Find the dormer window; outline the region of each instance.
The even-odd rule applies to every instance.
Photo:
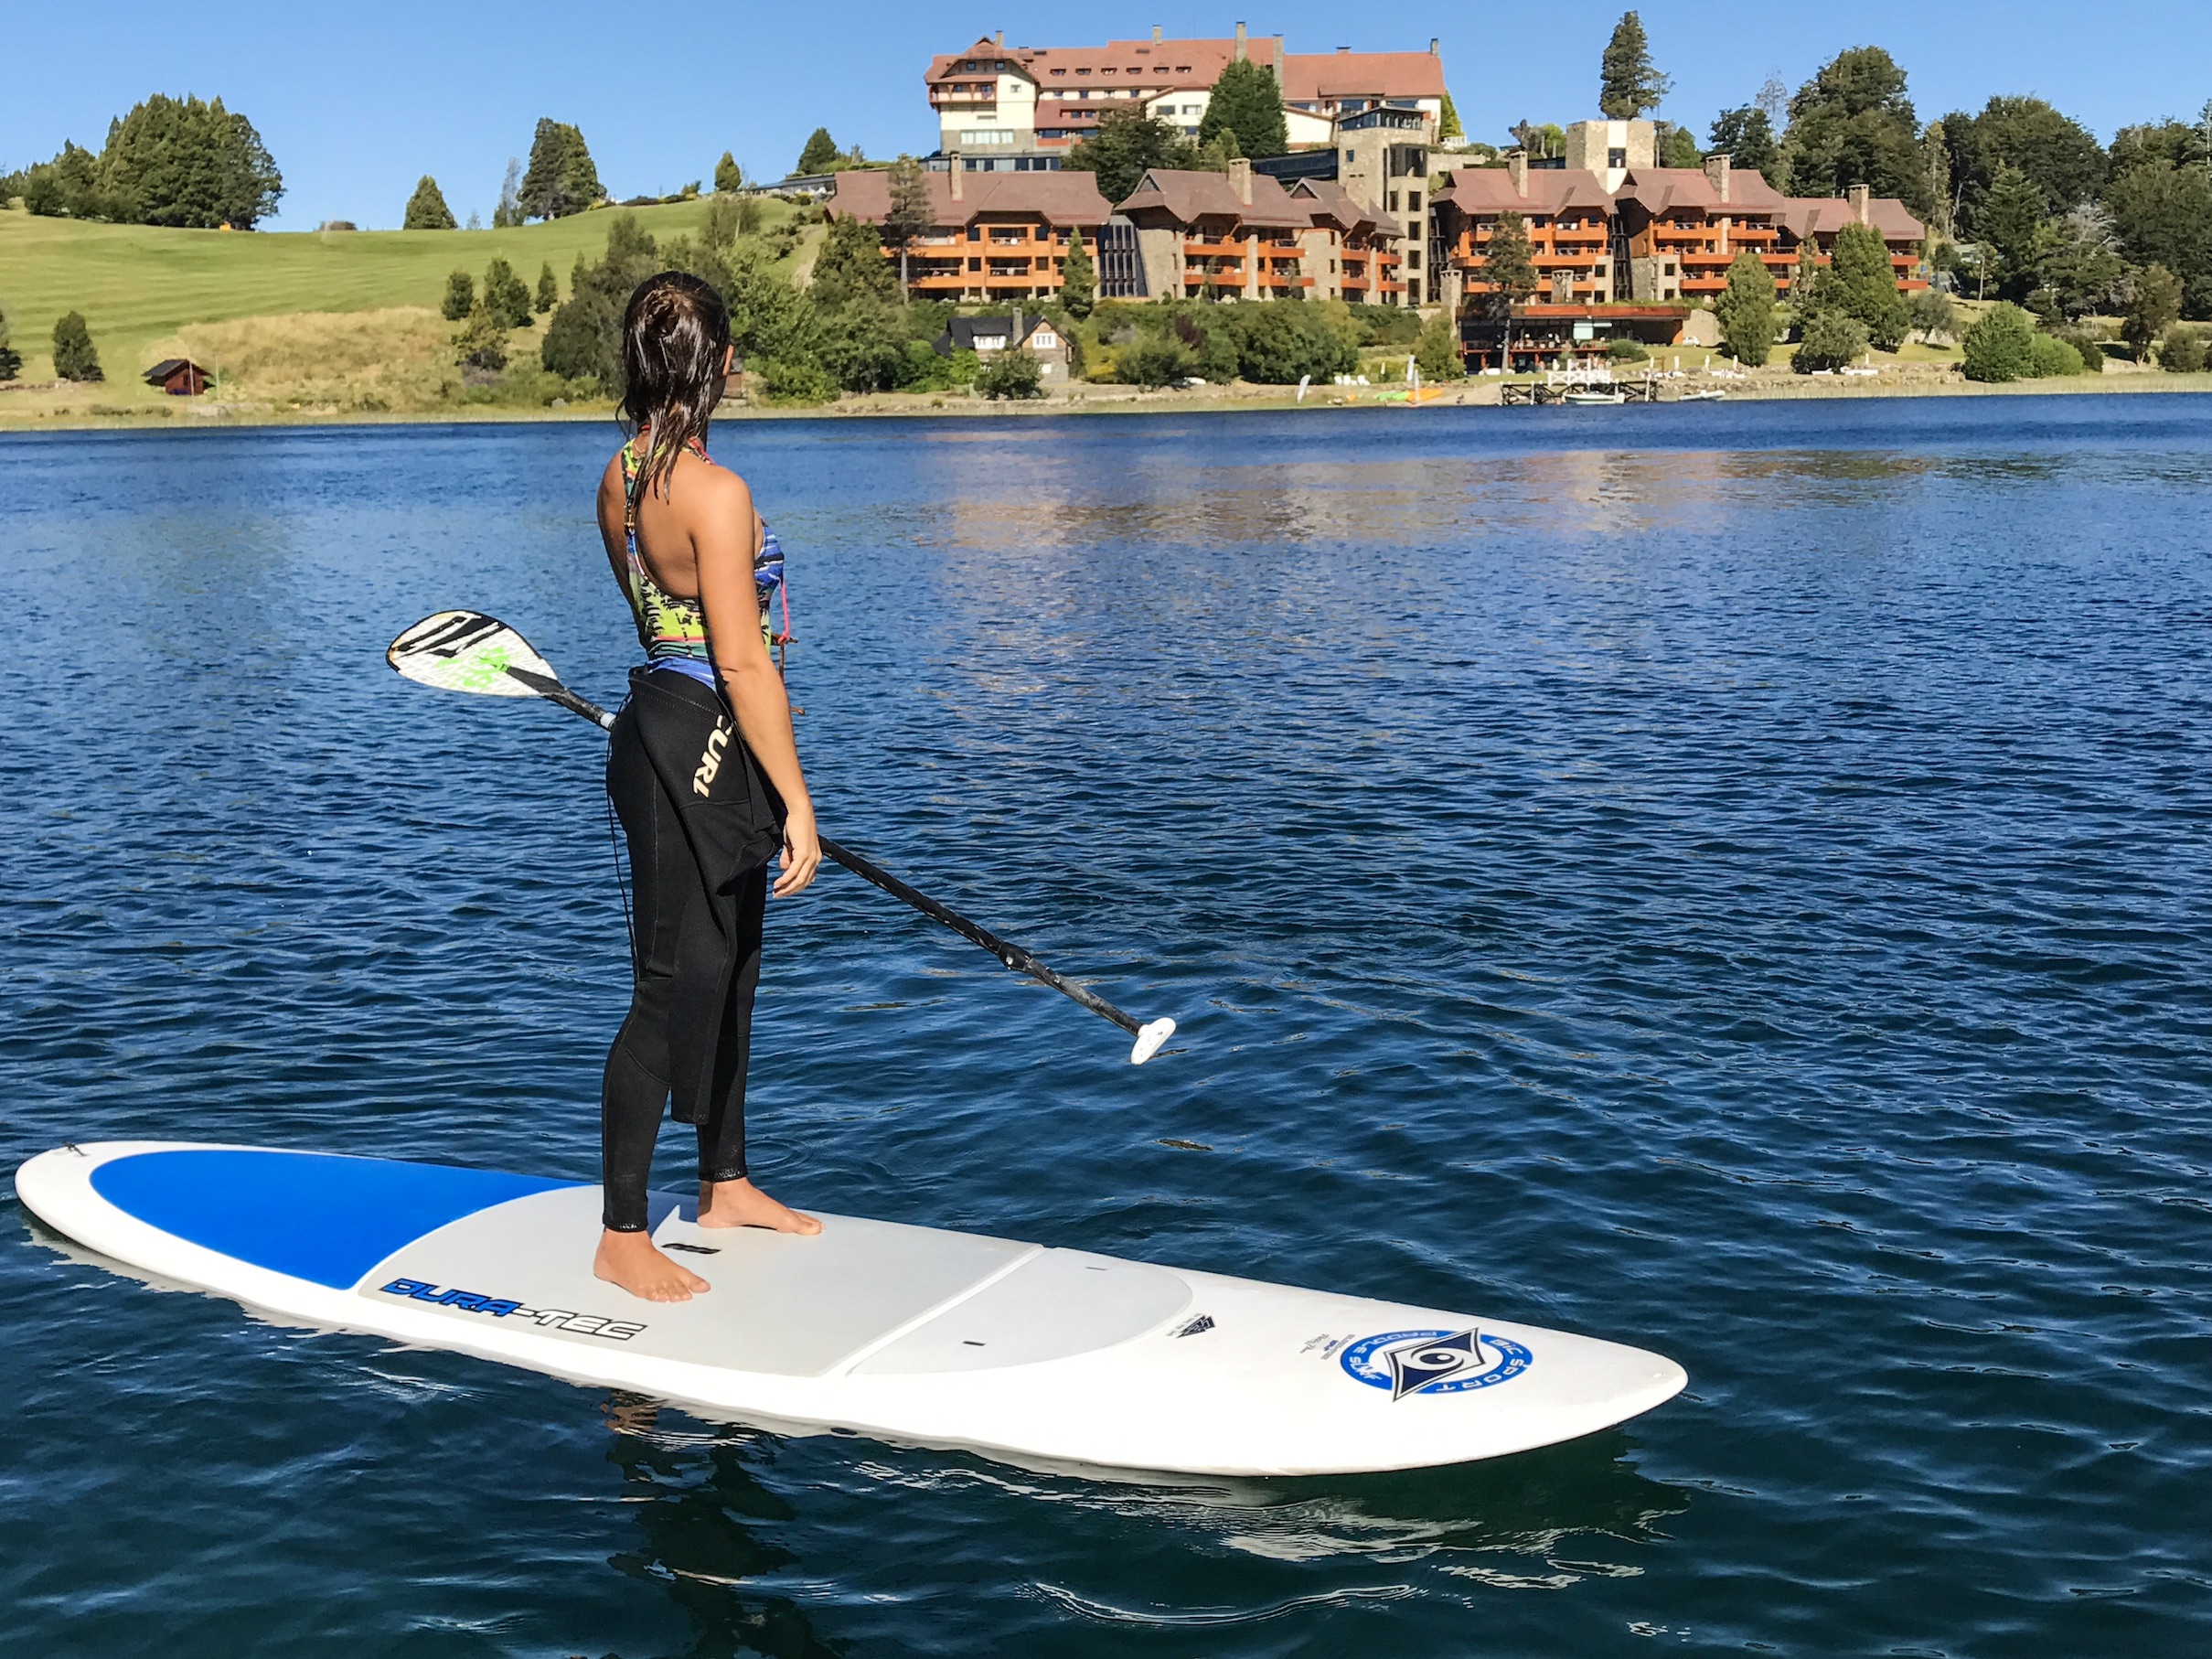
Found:
[[[1065,76],[1067,72],[1064,68],[1055,68],[1051,70],[1052,74],[1056,77],[1062,77]]]
[[[1080,77],[1087,77],[1092,73],[1091,70],[1085,68],[1076,70],[1076,74]]]

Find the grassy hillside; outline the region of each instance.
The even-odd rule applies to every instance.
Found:
[[[99,398],[111,406],[166,401],[136,378],[187,326],[299,313],[364,313],[438,305],[449,272],[462,267],[479,279],[491,258],[503,255],[533,290],[541,264],[550,261],[565,292],[578,253],[595,261],[605,244],[610,212],[594,211],[555,221],[498,230],[246,233],[111,225],[36,217],[10,208],[0,211],[0,303],[28,381],[51,379],[50,341],[55,320],[72,308],[84,314],[108,378]],[[708,205],[699,201],[630,209],[657,239],[698,232]],[[764,204],[771,225],[792,209],[772,201]],[[0,395],[0,417],[9,399],[39,395],[18,392]]]

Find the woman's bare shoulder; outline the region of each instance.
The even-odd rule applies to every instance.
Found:
[[[681,511],[717,516],[731,512],[750,512],[753,504],[751,491],[742,475],[730,468],[687,455],[679,459],[670,497]]]

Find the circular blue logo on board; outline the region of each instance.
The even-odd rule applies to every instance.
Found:
[[[1456,1333],[1441,1330],[1402,1331],[1368,1336],[1352,1343],[1342,1353],[1341,1363],[1345,1372],[1358,1382],[1390,1391],[1394,1401],[1416,1394],[1448,1394],[1472,1391],[1511,1380],[1529,1368],[1534,1356],[1525,1346],[1504,1337],[1469,1329]]]

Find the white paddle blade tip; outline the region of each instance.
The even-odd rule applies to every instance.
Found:
[[[394,640],[386,653],[390,665],[405,678],[440,689],[505,697],[532,697],[540,693],[514,679],[506,671],[512,667],[557,680],[550,667],[515,631],[493,617],[472,611],[445,611],[422,619]]]
[[[1130,1054],[1130,1064],[1141,1065],[1152,1057],[1177,1029],[1176,1022],[1170,1018],[1162,1018],[1141,1026]]]

